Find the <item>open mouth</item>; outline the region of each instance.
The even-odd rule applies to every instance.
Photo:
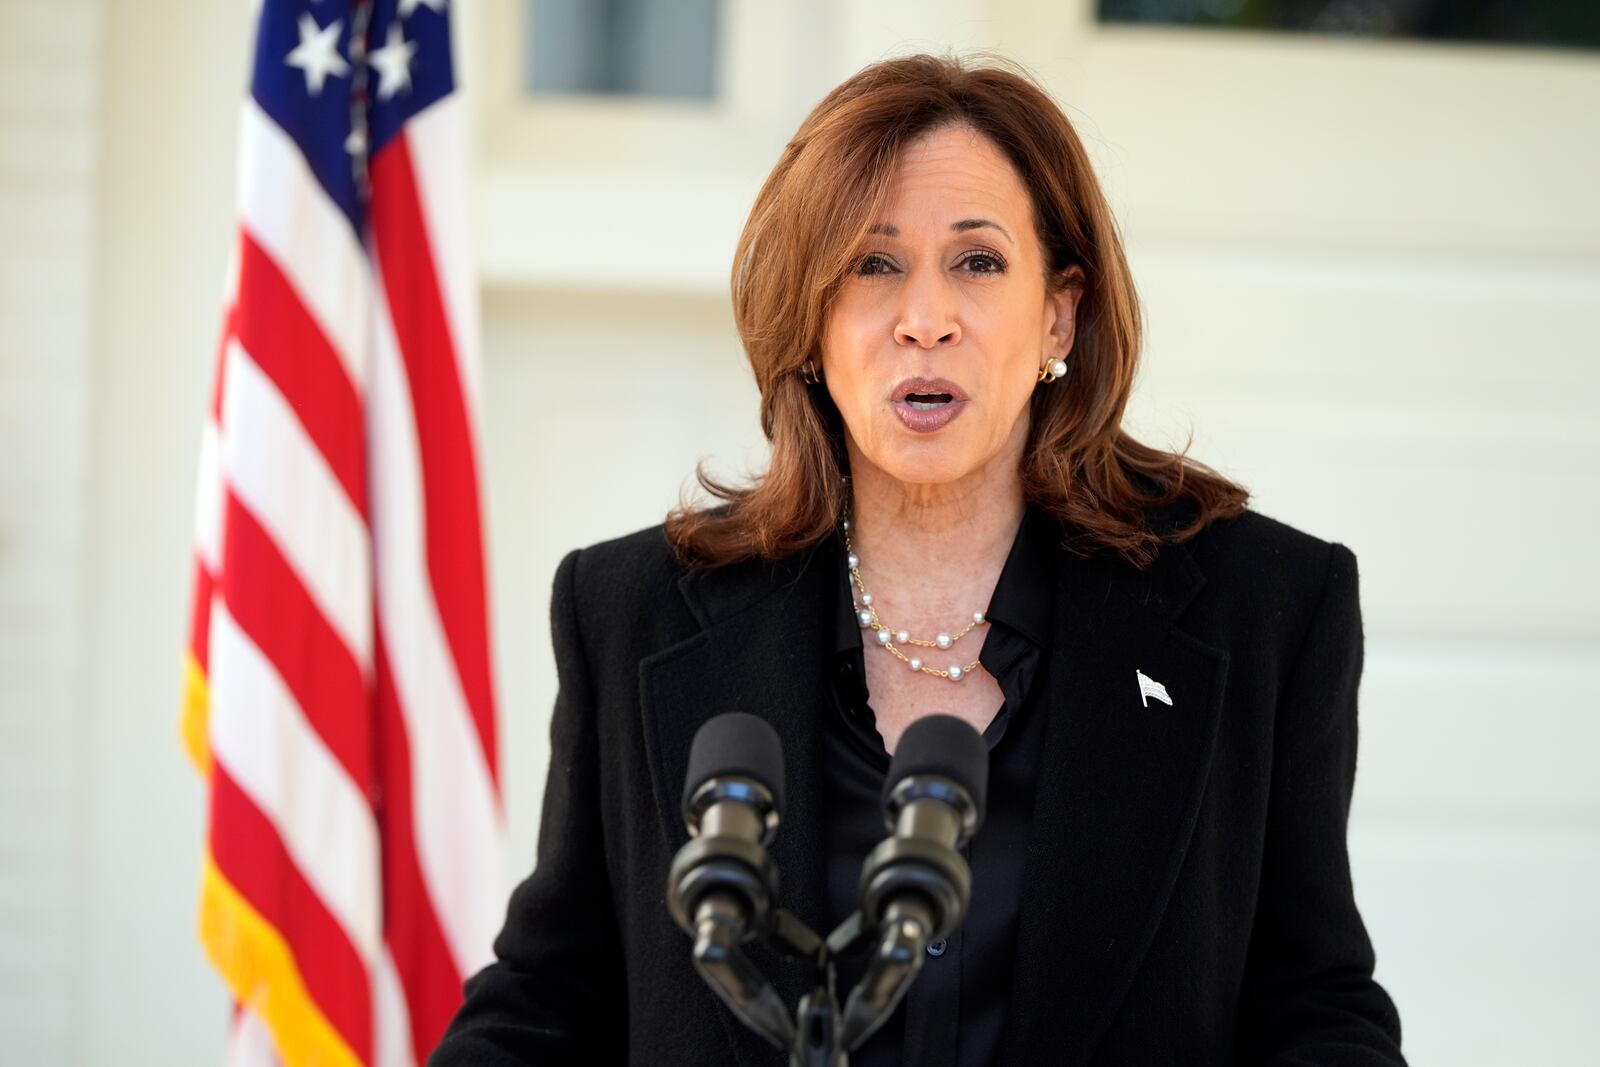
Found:
[[[908,430],[918,434],[931,434],[940,431],[963,413],[969,404],[969,398],[958,382],[943,377],[907,377],[897,382],[890,393],[891,407],[894,413]]]

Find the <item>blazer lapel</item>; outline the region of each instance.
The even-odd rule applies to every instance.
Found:
[[[1153,567],[1143,572],[1113,560],[1060,558],[1053,643],[1038,709],[1048,715],[1025,871],[1012,999],[1003,1062],[1086,1063],[1125,995],[1163,914],[1192,832],[1210,766],[1227,666],[1227,656],[1175,628],[1173,622],[1204,581],[1184,547],[1168,544]],[[1141,700],[1137,671],[1164,685],[1173,705]]]
[[[702,723],[726,711],[743,711],[765,718],[778,732],[784,751],[786,805],[770,851],[779,873],[779,902],[823,935],[825,843],[822,824],[818,716],[830,574],[824,545],[776,563],[748,562],[708,571],[689,572],[679,579],[680,590],[703,631],[685,641],[647,657],[640,665],[641,714],[652,783],[666,839],[674,850],[689,840],[681,813],[681,799],[693,735]],[[809,987],[806,965],[751,944],[749,953],[792,1007]],[[707,989],[706,1002],[722,1018],[744,1067],[775,1062],[773,1048],[741,1024]]]

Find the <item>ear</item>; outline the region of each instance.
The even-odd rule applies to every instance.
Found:
[[[1073,265],[1055,275],[1052,288],[1046,293],[1045,326],[1049,341],[1044,357],[1048,359],[1065,359],[1070,354],[1075,340],[1077,308],[1085,287],[1085,278],[1081,266]]]

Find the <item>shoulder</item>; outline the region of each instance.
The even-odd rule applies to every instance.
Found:
[[[593,663],[631,662],[657,648],[665,647],[692,635],[697,628],[679,587],[679,580],[686,572],[667,541],[663,524],[658,524],[569,551],[557,567],[551,593],[551,618],[558,646],[564,641],[563,633],[575,635]]]
[[[586,613],[596,612],[609,614],[619,611],[641,609],[666,597],[676,595],[676,583],[685,572],[667,540],[663,524],[657,524],[569,551],[558,566],[556,584],[558,597],[564,585]]]
[[[1185,543],[1187,550],[1210,578],[1254,575],[1257,581],[1274,583],[1300,589],[1320,589],[1331,565],[1355,558],[1348,548],[1251,509],[1247,509],[1238,516],[1213,522]]]
[[[1287,655],[1294,652],[1319,616],[1337,628],[1359,633],[1360,617],[1356,555],[1345,545],[1315,535],[1249,508],[1236,517],[1215,521],[1182,545],[1204,579],[1192,609],[1200,618],[1199,625]]]
[[[1193,552],[1218,561],[1232,559],[1255,565],[1287,566],[1291,568],[1322,568],[1339,543],[1260,513],[1252,507],[1248,507],[1235,518],[1222,518],[1208,526],[1187,543]]]

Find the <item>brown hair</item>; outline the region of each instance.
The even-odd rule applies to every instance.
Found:
[[[772,447],[769,468],[745,486],[724,484],[697,468],[698,483],[722,504],[702,509],[682,502],[666,519],[666,535],[683,564],[710,568],[749,558],[777,559],[808,548],[832,533],[841,513],[845,459],[842,419],[824,387],[808,387],[798,371],[807,358],[821,366],[821,340],[830,306],[887,200],[900,149],[920,135],[945,126],[966,125],[986,135],[1006,154],[1029,191],[1050,285],[1063,285],[1066,268],[1080,264],[1085,276],[1069,370],[1061,382],[1034,390],[1022,474],[1025,497],[1061,521],[1069,549],[1080,555],[1118,553],[1142,569],[1155,559],[1162,539],[1145,514],[1147,508],[1178,504],[1188,521],[1169,535],[1185,541],[1214,520],[1239,514],[1247,501],[1246,490],[1185,455],[1145,446],[1120,428],[1141,348],[1140,307],[1115,223],[1078,136],[1058,106],[1019,66],[991,56],[974,65],[956,58],[916,55],[872,64],[830,92],[804,120],[759,192],[737,246],[731,285],[736,324],[759,387],[761,426]]]

